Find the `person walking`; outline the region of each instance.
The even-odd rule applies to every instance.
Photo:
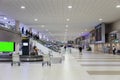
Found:
[[[116,47],[114,45],[112,50],[114,55],[116,54]]]
[[[64,49],[66,52],[66,46],[65,44]]]
[[[79,54],[83,55],[82,54],[82,47],[80,46],[78,46],[79,52]]]

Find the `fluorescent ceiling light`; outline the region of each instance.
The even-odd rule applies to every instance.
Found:
[[[73,8],[71,7],[73,6],[68,6],[69,9]]]
[[[120,5],[117,5],[116,8],[120,8]]]
[[[34,21],[38,21],[38,19],[34,19]]]
[[[99,21],[102,21],[104,19],[100,18]]]
[[[65,20],[70,21],[69,17],[68,19]]]
[[[25,9],[25,6],[21,6],[21,9]]]

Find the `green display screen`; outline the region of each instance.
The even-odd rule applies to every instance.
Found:
[[[15,50],[15,43],[13,42],[0,42],[0,52],[14,52]]]

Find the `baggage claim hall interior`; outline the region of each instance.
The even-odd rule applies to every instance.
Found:
[[[120,0],[0,0],[0,80],[120,80]]]

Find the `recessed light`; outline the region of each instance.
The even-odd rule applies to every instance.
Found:
[[[69,17],[68,19],[65,20],[70,21]]]
[[[120,5],[117,5],[116,8],[120,8]]]
[[[21,9],[25,9],[25,6],[21,6]]]
[[[73,6],[68,6],[69,9],[73,8],[71,7]]]
[[[68,28],[68,25],[66,25],[66,28]]]
[[[7,20],[7,17],[2,18],[5,20]]]
[[[45,25],[41,25],[42,28],[46,26]]]
[[[102,21],[104,19],[100,18],[99,21]]]
[[[38,21],[38,19],[34,19],[34,21]]]

